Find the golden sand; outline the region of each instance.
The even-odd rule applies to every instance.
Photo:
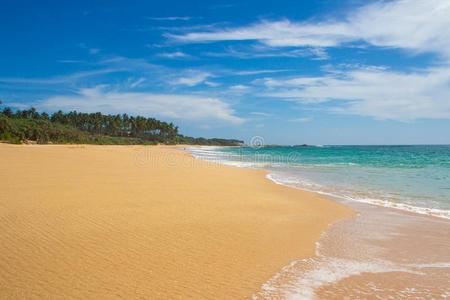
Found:
[[[313,255],[315,242],[329,223],[352,214],[349,209],[314,194],[277,185],[265,179],[263,171],[228,167],[195,160],[189,155],[172,147],[35,145],[23,146],[0,144],[0,298],[73,299],[162,299],[173,298],[246,299],[259,289],[262,284],[292,260]]]

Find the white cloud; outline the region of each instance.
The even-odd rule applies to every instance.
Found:
[[[158,54],[158,56],[165,58],[171,59],[175,59],[190,58],[191,56],[183,52],[179,51],[174,51],[176,52],[167,52]]]
[[[204,84],[211,87],[217,87],[221,85],[220,83],[212,81],[204,81]]]
[[[118,67],[110,67],[106,68],[88,71],[82,71],[66,75],[49,77],[45,78],[38,78],[16,77],[1,77],[0,82],[4,83],[15,84],[27,84],[25,85],[35,84],[39,85],[66,84],[73,83],[78,81],[92,77],[113,73],[125,71],[126,69]]]
[[[248,94],[252,89],[250,86],[242,84],[235,84],[237,85],[232,85],[228,88],[227,92],[231,95],[241,96],[245,94]]]
[[[275,73],[291,71],[292,70],[282,69],[275,69],[271,70],[267,69],[268,70],[251,70],[233,71],[234,76],[235,75],[239,75],[243,76],[252,75],[266,74],[271,73]]]
[[[224,30],[220,30],[204,32],[193,32],[181,35],[173,35],[169,34],[166,36],[182,42],[207,42],[222,41],[226,40],[230,41],[243,40],[258,40],[270,46],[334,46],[337,44],[336,40],[319,35],[325,29],[317,30],[317,25],[310,25],[293,23],[287,20],[271,22],[266,21],[245,27],[233,28],[229,28]],[[328,25],[329,30],[337,32],[341,28],[333,28]]]
[[[244,92],[242,91],[247,91],[250,87],[245,85],[239,84],[238,85],[234,85],[230,87],[230,90],[235,91]]]
[[[171,80],[170,84],[175,85],[183,85],[191,87],[194,86],[198,85],[205,82],[207,79],[213,76],[211,73],[202,71],[193,70],[189,70],[184,72],[181,76],[173,80]]]
[[[105,91],[104,87],[96,86],[98,87],[81,89],[77,95],[65,96],[54,96],[43,100],[36,104],[36,107],[41,110],[50,111],[60,110],[67,111],[75,110],[85,112],[96,112],[111,113],[116,114],[127,113],[131,115],[140,115],[167,118],[182,119],[193,121],[220,121],[232,124],[242,124],[245,120],[235,115],[235,112],[230,105],[216,98],[191,95],[142,93],[111,91]]]
[[[362,41],[376,46],[401,48],[411,50],[415,52],[435,52],[450,58],[450,4],[449,0],[398,0],[396,1],[380,1],[364,6],[349,13],[345,19],[340,21],[328,20],[321,22],[306,22],[298,23],[287,20],[275,21],[265,21],[242,27],[173,35],[168,34],[167,36],[182,42],[203,42],[249,40],[256,40],[273,47],[291,47],[295,46],[320,47],[332,47],[354,42]]]
[[[384,69],[364,67],[343,72],[334,72],[321,77],[303,77],[280,80],[270,79],[272,89],[265,93],[266,96],[277,97],[307,103],[313,103],[332,102],[326,106],[334,112],[353,114],[373,117],[379,119],[410,120],[423,118],[446,119],[450,118],[450,67],[439,67],[413,72],[398,72]]]
[[[184,16],[171,16],[167,17],[147,17],[148,20],[161,21],[187,21],[192,19],[194,17]]]
[[[324,48],[314,47],[299,49],[280,50],[279,48],[269,47],[265,45],[253,45],[250,47],[242,47],[238,48],[230,46],[225,48],[225,50],[221,52],[206,52],[202,54],[212,57],[234,57],[242,59],[268,58],[275,57],[280,57],[295,58],[302,57],[309,58],[313,60],[325,60],[329,59],[329,55]]]
[[[260,78],[253,81],[254,84],[261,84],[268,88],[287,87],[295,87],[309,85],[317,82],[318,81],[322,80],[322,77],[305,77],[287,78],[283,78],[283,80],[279,80],[268,77],[269,78]]]
[[[142,77],[138,79],[131,82],[130,84],[130,88],[135,88],[142,84],[142,83],[146,81],[146,79]]]
[[[56,61],[60,63],[75,64],[79,64],[87,62],[82,60],[66,59],[60,59],[62,60],[58,60]]]
[[[310,117],[299,117],[301,118],[296,118],[288,120],[289,122],[298,123],[305,123],[310,122],[314,119]]]
[[[271,114],[263,112],[250,112],[251,115],[263,117],[267,117],[271,116]]]

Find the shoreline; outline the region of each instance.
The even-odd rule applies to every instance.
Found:
[[[0,201],[4,211],[0,217],[1,238],[0,283],[2,297],[18,295],[29,298],[40,298],[46,295],[76,296],[86,298],[95,298],[103,296],[135,298],[146,296],[157,298],[191,297],[200,296],[220,298],[249,298],[272,276],[291,261],[314,256],[315,244],[324,230],[337,220],[349,218],[354,214],[351,209],[311,192],[276,185],[265,178],[264,171],[237,168],[203,162],[180,150],[180,146],[102,146],[80,145],[0,145],[1,156],[9,161],[0,173],[5,192]]]
[[[445,299],[450,297],[450,254],[448,250],[450,246],[450,239],[448,235],[450,224],[448,220],[437,217],[415,214],[389,208],[354,202],[345,204],[358,212],[355,218],[340,220],[325,230],[317,243],[317,250],[314,257],[295,261],[285,267],[265,284],[255,299],[341,299],[346,297],[355,298],[363,296],[367,298],[396,298]]]
[[[450,220],[450,211],[438,208],[432,208],[412,205],[404,203],[374,198],[358,198],[333,192],[324,191],[315,189],[311,189],[307,187],[294,184],[290,182],[284,182],[281,180],[274,177],[274,175],[278,175],[274,171],[266,168],[266,166],[255,166],[253,161],[237,161],[233,160],[229,153],[219,159],[213,155],[211,160],[208,156],[190,153],[195,157],[201,160],[240,168],[248,168],[267,171],[267,179],[277,184],[288,187],[315,193],[334,201],[338,198],[338,202],[347,202],[345,201],[356,202],[381,207],[397,210],[415,215],[426,216],[433,218],[437,218]],[[230,146],[223,147],[219,146],[203,146],[187,145],[187,147],[193,149],[194,152],[205,149],[208,153],[210,149],[232,148]]]
[[[262,286],[260,291],[254,295],[252,299],[316,299],[340,299],[347,297],[375,296],[385,298],[423,297],[428,298],[450,297],[450,289],[447,284],[450,280],[450,254],[448,250],[450,246],[450,220],[446,217],[412,211],[349,199],[316,191],[311,191],[298,186],[286,184],[273,179],[270,175],[272,170],[235,165],[235,167],[257,169],[266,171],[266,179],[278,185],[315,193],[320,196],[353,209],[356,215],[352,218],[338,220],[325,229],[316,243],[316,251],[313,257],[293,261],[284,267]],[[219,164],[223,162],[207,158],[211,162]],[[424,245],[428,245],[430,250],[420,250]]]
[[[450,220],[450,217],[447,212],[444,215],[443,210],[437,209],[427,208],[415,206],[399,203],[392,202],[384,203],[387,202],[383,200],[371,199],[367,201],[363,201],[359,199],[348,198],[335,194],[307,189],[303,187],[299,187],[279,182],[275,179],[270,176],[270,172],[268,171],[267,179],[277,184],[288,187],[305,191],[316,193],[322,196],[335,202],[342,203],[350,203],[354,202],[359,204],[384,208],[388,210],[392,210],[397,211],[403,214],[414,216],[421,216],[433,219],[438,218],[436,219]]]

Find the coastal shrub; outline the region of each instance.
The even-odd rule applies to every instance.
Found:
[[[13,144],[21,144],[21,139],[18,138],[12,135],[8,132],[0,134],[0,141],[7,142]]]
[[[182,135],[178,133],[178,127],[173,124],[150,118],[129,116],[125,114],[119,115],[104,115],[100,113],[81,113],[74,111],[67,113],[59,111],[51,115],[37,112],[34,108],[14,111],[9,108],[4,108],[0,113],[0,136],[3,141],[11,142],[34,141],[40,144],[53,143],[101,144],[108,145],[153,145],[161,143],[170,145],[177,144],[220,145],[237,145],[243,142],[235,140],[195,138]]]

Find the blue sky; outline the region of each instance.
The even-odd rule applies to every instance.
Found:
[[[448,0],[348,1],[317,0],[282,1],[32,1],[4,0],[0,11],[0,99],[7,105],[17,108],[33,106],[42,111],[71,110],[152,116],[176,123],[184,134],[196,136],[238,138],[248,141],[254,136],[262,136],[266,143],[299,144],[395,144],[450,143],[450,4]]]

